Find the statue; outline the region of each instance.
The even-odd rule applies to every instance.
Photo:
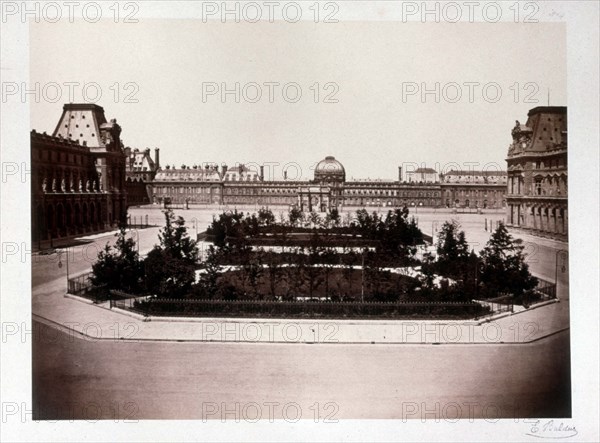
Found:
[[[82,192],[83,188],[83,184],[81,179],[80,179],[78,184],[78,188],[79,192]]]
[[[90,192],[90,182],[88,179],[85,184],[85,190],[86,192]]]
[[[56,180],[55,177],[52,181],[52,189],[51,187],[52,192],[56,192]]]
[[[42,182],[42,189],[43,193],[46,193],[47,189],[47,178],[44,178]]]
[[[61,183],[60,187],[62,192],[65,192],[66,188],[66,185],[65,180],[63,177],[61,180]]]

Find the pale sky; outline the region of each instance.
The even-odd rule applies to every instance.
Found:
[[[126,146],[161,148],[161,164],[242,163],[277,163],[274,179],[280,177],[282,166],[293,161],[303,168],[302,178],[312,178],[310,167],[327,155],[333,155],[345,165],[347,177],[396,179],[398,166],[410,161],[439,169],[452,162],[468,169],[467,162],[494,163],[505,169],[505,158],[515,120],[526,121],[529,108],[546,105],[549,88],[551,105],[566,106],[566,37],[564,24],[460,23],[342,22],[335,24],[305,22],[203,23],[199,20],[143,20],[136,24],[115,24],[111,22],[31,24],[31,83],[95,82],[101,86],[102,98],[96,103],[104,107],[107,119],[116,118],[123,129],[122,138]],[[231,94],[223,104],[219,93],[202,102],[202,82],[226,83],[228,88],[253,82],[262,85],[262,98],[258,103],[236,102]],[[31,128],[52,133],[60,116],[63,103],[68,101],[68,86],[62,86],[63,101],[32,103]],[[437,81],[441,88],[455,81],[462,89],[462,98],[455,104],[429,94],[423,104],[420,94],[403,97],[403,84],[412,83],[432,89]],[[285,102],[279,85],[275,90],[274,103],[269,103],[267,82],[298,83],[303,91],[299,103]],[[483,84],[498,83],[503,96],[494,104],[483,98]],[[324,103],[324,83],[337,83],[336,103]],[[124,103],[126,82],[134,82],[139,88],[133,97],[140,103]],[[314,103],[312,87],[318,81],[322,88],[318,103]],[[468,82],[478,82],[470,104]],[[82,102],[81,86],[75,86],[75,102]],[[118,104],[110,86],[120,83]],[[456,88],[447,87],[448,99],[455,98]],[[528,94],[539,103],[523,102]],[[496,89],[490,88],[487,94],[493,99]],[[515,82],[520,94],[515,102]],[[88,90],[93,99],[94,88]]]

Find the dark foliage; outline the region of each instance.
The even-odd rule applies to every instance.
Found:
[[[99,287],[104,287],[108,290],[113,289],[122,289],[134,293],[139,292],[143,286],[143,268],[136,249],[135,241],[131,238],[126,238],[126,228],[121,225],[116,235],[117,239],[114,248],[107,243],[105,247],[98,255],[98,259],[92,266],[92,273],[91,280],[93,285]]]

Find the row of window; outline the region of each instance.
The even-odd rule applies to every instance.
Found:
[[[455,177],[451,176],[447,176],[445,180],[446,183],[466,182],[467,183],[473,182],[476,183],[488,183],[495,184],[499,181],[504,182],[506,181],[506,177],[499,178],[495,176],[490,177],[474,176],[467,176],[463,178],[462,176]]]
[[[258,181],[259,178],[257,174],[251,175],[244,175],[240,176],[236,174],[227,174],[225,178],[225,180],[232,181]]]
[[[369,189],[371,190],[346,190],[344,195],[360,195],[371,196],[375,195],[382,196],[405,197],[439,197],[441,193],[437,192],[427,192],[405,191],[400,191],[392,190],[394,191],[375,190]]]
[[[213,188],[205,187],[207,188],[197,187],[169,187],[171,188],[165,187],[155,187],[153,191],[157,194],[185,194],[183,193],[190,194],[205,194],[220,193],[219,188]]]
[[[559,158],[555,158],[557,159],[548,159],[544,162],[543,160],[539,160],[535,162],[532,162],[532,168],[535,169],[540,169],[551,168],[549,169],[558,168],[562,168],[566,167],[566,163],[565,159]]]
[[[84,160],[87,156],[80,154],[75,154],[52,150],[45,150],[35,150],[32,152],[36,152],[36,159],[41,161],[54,162],[65,164],[74,164],[79,165],[83,164]]]
[[[488,195],[488,194],[496,196],[499,191],[495,190],[491,191],[485,190],[470,190],[461,189],[453,192],[451,191],[446,191],[446,196],[451,196],[453,193],[458,195],[465,196],[482,196],[487,199]]]

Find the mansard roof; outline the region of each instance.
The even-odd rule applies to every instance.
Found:
[[[513,140],[509,147],[508,154],[509,157],[520,156],[524,154],[530,154],[545,153],[558,150],[567,149],[567,108],[560,106],[542,106],[531,109],[528,113],[528,119],[525,125],[517,121],[511,132]]]
[[[431,168],[426,168],[428,167],[422,168],[421,167],[412,172],[417,173],[436,174],[437,172],[435,169]],[[407,173],[411,173],[411,171],[407,171]]]
[[[79,103],[71,103],[63,105],[63,112],[53,134],[55,136],[61,136],[64,138],[78,141],[82,144],[85,142],[92,151],[96,151],[117,150],[122,148],[120,138],[121,128],[114,119],[107,121],[102,107],[95,104]]]

